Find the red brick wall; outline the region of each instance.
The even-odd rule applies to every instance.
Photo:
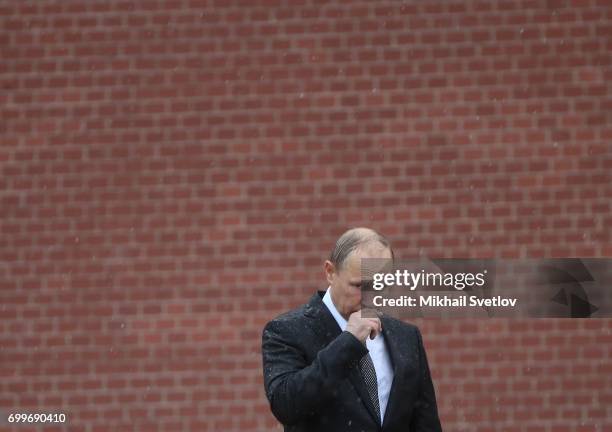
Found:
[[[337,236],[349,226],[367,225],[388,234],[400,256],[490,257],[611,256],[612,140],[612,5],[604,0],[564,1],[204,1],[36,1],[0,0],[0,317],[0,412],[66,412],[72,431],[255,431],[278,430],[262,391],[260,331],[268,319],[306,300],[315,289],[325,287],[321,264]],[[603,431],[612,429],[612,320],[421,321],[446,431]]]

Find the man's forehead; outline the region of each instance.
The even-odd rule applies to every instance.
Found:
[[[355,277],[361,277],[361,275],[368,275],[370,276],[375,273],[383,271],[390,271],[392,255],[389,249],[383,248],[373,253],[366,251],[356,251],[350,254],[345,263],[345,270]]]

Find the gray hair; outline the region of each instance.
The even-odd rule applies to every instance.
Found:
[[[349,255],[361,247],[373,243],[378,243],[391,251],[392,260],[394,256],[393,251],[387,238],[373,230],[368,228],[353,228],[343,233],[336,242],[335,246],[331,252],[329,260],[337,269],[341,269]]]

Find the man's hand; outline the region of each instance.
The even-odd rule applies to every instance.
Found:
[[[361,318],[361,310],[350,314],[346,329],[346,330],[352,334],[364,344],[368,335],[373,340],[382,330],[382,326],[379,318]]]

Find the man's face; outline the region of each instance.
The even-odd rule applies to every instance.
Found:
[[[391,251],[378,243],[374,243],[358,249],[349,255],[340,269],[336,268],[330,261],[325,261],[325,269],[328,281],[330,285],[332,301],[342,316],[347,319],[352,313],[361,310],[361,288],[362,284],[361,263],[361,259],[375,258],[391,259]]]

